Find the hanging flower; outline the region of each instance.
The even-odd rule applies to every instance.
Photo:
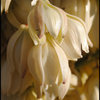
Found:
[[[85,22],[87,30],[89,34],[89,36],[93,44],[93,48],[91,49],[97,48],[95,49],[99,48],[99,5],[98,0],[71,0],[71,3],[70,0],[59,0],[60,3],[59,6],[57,2],[56,4],[56,0],[50,0],[51,2],[57,6],[58,6],[68,13],[79,17]]]
[[[42,38],[39,37],[45,37],[48,31],[49,33],[60,46],[62,47],[66,54],[68,59],[71,60],[78,60],[76,59],[82,57],[81,52],[81,45],[83,50],[88,53],[89,52],[89,48],[88,45],[91,46],[92,46],[92,44],[90,40],[89,41],[88,32],[86,26],[86,25],[80,18],[76,17],[64,12],[64,11],[56,7],[52,6],[49,2],[45,1],[41,1],[37,3],[36,8],[32,9],[32,10],[29,14],[28,19],[28,23],[29,27],[30,35],[35,44],[37,45]],[[34,42],[34,38],[36,39]],[[54,17],[57,16],[59,17]],[[38,11],[37,9],[38,7]],[[56,24],[57,22],[57,26]],[[53,13],[50,13],[51,12]]]
[[[86,27],[86,23],[79,18],[77,17],[64,12],[63,10],[54,6],[47,0],[38,0],[36,6],[29,12],[27,20],[28,25],[19,25],[20,27],[16,33],[12,36],[8,44],[7,51],[7,61],[6,61],[4,66],[2,69],[2,93],[5,94],[9,95],[13,95],[17,93],[20,95],[30,86],[34,85],[34,90],[37,95],[37,99],[38,98],[42,97],[43,93],[45,94],[45,98],[49,100],[53,100],[57,97],[61,99],[63,99],[70,87],[71,82],[71,78],[72,78],[70,69],[68,64],[68,60],[76,60],[81,57],[82,57],[81,50],[85,51],[87,54],[89,51],[89,46],[93,46],[88,36],[88,32],[89,32]],[[7,72],[7,74],[3,74]],[[7,76],[7,81],[6,79]]]
[[[26,28],[21,28],[13,35],[8,44],[7,55],[7,61],[5,67],[3,67],[2,72],[2,92],[5,94],[11,95],[12,94],[16,94],[17,92],[22,93],[30,86],[31,86],[33,82],[35,87],[34,87],[36,92],[39,97],[42,96],[43,91],[45,94],[48,93],[51,95],[54,95],[55,97],[59,96],[59,98],[63,98],[67,92],[70,85],[70,83],[71,73],[68,65],[68,61],[66,56],[63,50],[59,46],[51,37],[49,38],[47,38],[46,42],[44,44],[40,44],[36,46],[33,43]],[[6,71],[7,71],[7,76],[3,73]],[[6,78],[10,81],[6,82],[4,81],[7,81]]]

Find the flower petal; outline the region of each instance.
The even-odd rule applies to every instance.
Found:
[[[33,46],[33,47],[30,51],[28,58],[28,64],[29,70],[32,75],[34,79],[34,83],[36,91],[38,96],[41,96],[43,90],[45,77],[44,74],[43,66],[42,61],[42,45],[37,45],[39,46]]]
[[[15,63],[17,67],[18,68],[16,68],[22,78],[24,78],[24,76],[26,72],[28,67],[27,64],[27,58],[30,50],[34,44],[33,43],[28,33],[28,30],[23,30],[23,32],[22,32],[20,37],[19,38],[16,43],[16,45],[14,49],[14,55]]]
[[[14,72],[15,68],[14,59],[13,60],[14,57],[13,52],[14,54],[14,49],[16,42],[21,34],[23,30],[23,29],[20,28],[15,34],[14,32],[14,34],[9,41],[7,48],[7,64],[11,73]]]
[[[21,94],[25,92],[26,91],[28,91],[26,89],[33,85],[33,78],[28,69],[27,71],[24,78],[23,77],[21,87],[19,93]]]
[[[57,10],[52,6],[50,4],[50,6],[45,3],[44,3],[43,7],[43,11],[42,14],[44,23],[45,23],[48,30],[51,35],[55,38],[58,36],[61,26],[61,17]]]
[[[69,24],[70,24],[71,22],[71,26],[69,25],[70,27],[69,29],[71,29],[72,26],[76,28],[75,32],[78,36],[80,40],[79,41],[81,42],[82,46],[82,50],[83,50],[87,53],[89,52],[89,48],[88,45],[90,42],[87,31],[85,23],[79,18],[74,16],[72,16],[68,14],[67,15],[69,20]],[[76,20],[75,21],[75,19],[76,19]]]
[[[43,21],[42,14],[41,16],[42,11],[42,7],[40,3],[38,3],[36,7],[35,5],[35,9],[34,7],[30,13],[29,12],[28,18],[29,32],[32,39],[35,45],[37,45],[37,44],[42,42],[45,43],[42,41],[45,41],[45,35],[44,37],[45,27]]]
[[[59,74],[60,72],[63,80],[62,83],[58,84],[59,82],[56,83],[54,87],[54,83],[50,91],[52,91],[52,94],[54,91],[54,95],[57,95],[58,93],[59,98],[63,99],[66,94],[68,90],[70,85],[71,73],[71,72],[68,65],[68,61],[66,56],[64,52],[61,47],[58,46],[54,40],[53,39],[51,43],[56,52],[59,63],[59,67],[60,69]],[[61,78],[58,73],[58,82],[60,77]]]
[[[47,56],[46,54],[47,58],[46,61],[43,67],[44,68],[45,76],[45,84],[47,85],[51,85],[55,83],[56,81],[57,76],[60,70],[59,67],[59,62],[57,57],[56,52],[50,43],[47,43],[48,51]],[[43,53],[46,53],[44,51],[43,49]]]
[[[87,53],[89,52],[89,48],[88,45],[90,42],[86,29],[86,27],[83,21],[77,17],[69,15],[70,14],[67,14],[68,20],[68,31],[64,38],[64,40],[61,45],[61,46],[66,53],[67,56],[69,60],[76,60],[81,57],[82,57],[81,52],[81,47],[82,45],[82,50],[83,50]]]

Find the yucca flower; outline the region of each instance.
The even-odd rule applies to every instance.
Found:
[[[92,0],[72,0],[70,3],[70,0],[61,0],[63,1],[59,0],[60,4],[58,5],[63,9],[65,10],[63,11],[67,11],[66,12],[79,17],[84,21],[85,21],[86,24],[88,28],[89,31],[92,25],[93,20],[97,11],[97,1],[95,0],[90,1]],[[55,0],[51,2],[57,1]]]
[[[71,0],[71,3],[70,0],[59,0],[59,2],[56,1],[58,0],[50,0],[51,2],[57,6],[58,6],[68,13],[79,17],[85,22],[89,33],[89,36],[94,46],[93,45],[93,49],[95,48],[99,48],[99,1],[97,0]]]
[[[66,45],[66,49],[67,48],[66,54],[68,52],[67,56],[69,56],[73,58],[74,60],[73,53],[80,53],[76,55],[80,57],[81,57],[81,43],[82,45],[82,49],[86,52],[88,52],[88,43],[91,47],[92,45],[88,37],[88,32],[85,24],[80,18],[76,17],[64,12],[64,11],[52,5],[48,2],[45,2],[49,5],[43,5],[45,4],[43,3],[42,2],[43,7],[39,6],[37,5],[42,11],[42,7],[43,9],[42,14],[40,13],[42,15],[39,15],[41,20],[41,23],[42,24],[37,25],[35,24],[34,26],[34,22],[36,14],[34,11],[34,9],[31,11],[28,17],[28,24],[30,27],[29,26],[30,34],[32,29],[34,31],[34,29],[39,31],[40,29],[38,28],[42,28],[41,29],[42,32],[40,32],[39,33],[41,33],[40,35],[40,37],[43,31],[47,30],[46,31],[51,35],[52,35],[52,36],[57,42],[61,44],[61,45],[65,45],[65,46],[63,46],[62,46],[63,50],[64,48]],[[67,46],[70,46],[65,44],[67,43],[64,42],[71,43],[70,45],[73,49],[74,50],[76,49],[76,51],[74,51],[71,53],[67,51],[70,51],[70,50],[67,50],[67,49],[69,49],[70,47]],[[32,35],[31,33],[32,39],[35,32],[35,36],[36,35],[38,35],[38,31],[37,34],[35,31]],[[77,39],[72,43],[72,38],[73,36],[73,39]],[[49,13],[48,13],[49,12],[51,12],[52,10],[53,14]],[[56,25],[56,23],[58,23],[59,21],[59,25]],[[48,16],[47,18],[43,18],[46,16]],[[34,18],[33,21],[30,19]],[[37,19],[37,23],[39,20],[40,19]],[[46,14],[46,9],[48,12]],[[78,38],[80,38],[79,40],[78,42]],[[48,7],[46,8],[45,6],[46,6]],[[39,13],[38,10],[37,13]],[[42,27],[44,26],[45,24],[45,27]],[[56,15],[56,20],[55,18]],[[40,25],[42,26],[40,26],[38,26]],[[82,35],[81,33],[82,31]],[[71,55],[72,53],[72,57]],[[69,59],[71,59],[70,57]],[[46,26],[46,29],[45,28]],[[58,31],[55,31],[56,30]],[[75,46],[77,47],[74,47]]]
[[[78,83],[76,81],[76,84],[71,83],[72,75],[69,67],[68,60],[77,60],[77,59],[82,57],[81,51],[84,50],[87,54],[89,51],[89,46],[93,46],[88,36],[88,30],[85,22],[83,21],[78,17],[69,14],[65,12],[61,9],[54,6],[47,0],[38,0],[35,6],[29,12],[27,19],[27,25],[22,25],[21,21],[18,27],[19,27],[17,32],[13,34],[13,35],[10,39],[7,49],[7,58],[2,68],[2,93],[8,95],[13,95],[17,94],[21,95],[26,91],[28,87],[33,86],[34,86],[34,90],[38,98],[42,97],[44,93],[47,100],[53,100],[58,97],[58,98],[63,99],[70,87],[70,84],[75,85]],[[28,96],[30,99],[31,94]]]
[[[43,44],[40,44],[36,46],[33,43],[29,35],[28,30],[19,29],[19,31],[14,34],[10,40],[8,44],[7,55],[7,62],[5,63],[6,65],[2,67],[2,90],[3,94],[7,94],[9,95],[17,93],[17,92],[22,93],[30,86],[34,83],[35,89],[38,96],[41,96],[43,91],[45,93],[47,92],[55,95],[56,96],[60,96],[58,97],[63,98],[66,93],[67,92],[70,85],[70,81],[71,73],[68,65],[68,61],[66,56],[63,50],[52,40],[47,40],[45,41],[50,41]],[[8,82],[4,82],[7,81],[6,79],[6,77],[8,80]],[[7,72],[5,75],[4,73],[7,71]]]

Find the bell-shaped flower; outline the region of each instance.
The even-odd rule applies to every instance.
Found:
[[[89,46],[93,47],[92,46],[92,44],[88,36],[88,35],[85,24],[80,18],[67,14],[68,20],[68,31],[64,38],[63,42],[62,42],[61,46],[65,52],[69,60],[76,60],[81,57],[82,57],[81,53],[81,49],[87,53],[89,52]]]
[[[71,80],[71,72],[68,64],[68,60],[76,60],[81,57],[82,57],[81,53],[81,49],[87,53],[89,52],[89,46],[93,46],[88,36],[88,33],[85,22],[83,21],[79,18],[72,15],[66,13],[62,10],[50,4],[50,2],[46,0],[39,0],[36,5],[30,12],[27,20],[28,26],[24,26],[22,25],[18,30],[11,38],[8,44],[7,51],[7,59],[5,67],[3,67],[2,72],[2,92],[9,95],[18,93],[21,94],[30,86],[32,86],[32,82],[34,85],[34,89],[36,93],[38,98],[42,96],[44,92],[46,96],[46,98],[50,98],[50,100],[54,100],[57,96],[61,99],[63,99],[67,92],[70,86]],[[7,85],[7,81],[4,85],[6,75],[3,73],[6,71],[6,67],[8,70],[7,75],[9,82]]]
[[[69,86],[70,86],[70,82],[71,74],[70,70],[68,66],[68,61],[66,56],[63,50],[57,45],[55,41],[51,39],[53,37],[49,37],[49,39],[47,43],[43,45],[38,45],[33,47],[30,52],[28,59],[28,63],[29,69],[35,80],[34,81],[36,82],[34,82],[36,86],[37,94],[40,93],[39,96],[43,90],[43,88],[45,88],[44,91],[46,95],[46,93],[48,94],[49,92],[49,96],[54,95],[56,97],[63,98],[68,90]]]
[[[31,33],[33,32],[30,32],[32,37],[34,33],[35,34],[38,34],[38,37],[42,37],[44,33],[49,32],[49,33],[53,38],[57,40],[58,44],[59,43],[62,41],[62,37],[67,33],[67,20],[66,13],[62,10],[61,9],[56,7],[51,4],[50,3],[50,2],[46,0],[47,1],[43,0],[38,0],[38,1],[36,5],[29,14],[28,19],[29,30],[33,30],[33,29],[38,32]]]
[[[97,3],[96,5],[97,1],[95,0],[90,1],[92,0],[84,0],[86,1],[82,0],[72,0],[72,2],[69,1],[71,0],[63,0],[61,1],[62,3],[61,2],[60,7],[66,11],[66,12],[79,17],[84,21],[85,21],[87,27],[87,31],[89,32],[93,23],[93,20],[95,16],[97,8]]]
[[[1,83],[2,89],[2,93],[5,94],[9,95],[10,94],[14,94],[19,91],[23,93],[24,90],[25,92],[25,89],[31,85],[33,80],[32,77],[27,68],[28,68],[27,65],[27,59],[28,53],[30,49],[33,45],[33,44],[28,34],[27,29],[22,26],[24,28],[19,29],[11,38],[8,44],[7,51],[7,62],[6,60],[1,70],[2,81]]]
[[[54,98],[58,97],[62,99],[64,97],[68,90],[70,86],[70,82],[71,74],[68,63],[68,60],[64,52],[60,46],[56,43],[50,34],[46,34],[48,35],[47,38],[43,44],[34,45],[34,44],[29,34],[28,27],[24,26],[21,26],[21,27],[11,38],[8,44],[7,51],[7,60],[2,68],[2,93],[4,94],[11,95],[11,94],[13,95],[17,93],[20,94],[24,93],[28,87],[32,86],[32,84],[34,84],[34,88],[36,93],[38,97],[41,97],[43,93],[48,94],[51,99],[51,95],[54,95]],[[6,79],[7,77],[7,81]],[[5,73],[7,74],[4,74]]]
[[[39,37],[47,34],[48,31],[49,33],[60,46],[62,47],[66,54],[68,59],[71,60],[76,60],[81,57],[82,57],[81,53],[81,49],[87,53],[89,52],[89,46],[93,47],[92,46],[92,44],[88,36],[88,32],[86,24],[83,20],[77,17],[64,12],[64,11],[59,8],[56,7],[50,4],[50,2],[46,1],[42,0],[44,1],[39,0],[36,6],[36,8],[32,9],[28,17],[28,22],[30,33],[30,37],[31,35],[32,40],[34,40],[33,38],[38,36]],[[32,30],[38,31],[36,32],[32,32]],[[38,40],[35,38],[37,42],[36,44],[38,44]],[[35,23],[34,25],[34,22],[37,22],[37,24]],[[38,17],[36,17],[36,14],[37,14]],[[37,10],[37,8],[39,9],[41,10]],[[37,13],[35,13],[36,11]],[[33,18],[33,22],[32,20]],[[39,32],[39,36],[38,34]],[[44,33],[45,31],[45,34]],[[35,35],[37,36],[34,36]]]

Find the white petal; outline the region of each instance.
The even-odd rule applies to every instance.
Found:
[[[33,46],[33,47],[30,52],[28,58],[28,64],[29,70],[33,77],[34,81],[35,88],[38,89],[36,91],[38,96],[40,96],[42,92],[42,90],[44,86],[44,82],[45,78],[44,73],[42,61],[42,45],[37,45],[39,46]]]
[[[25,29],[23,25],[11,38],[8,44],[7,53],[7,66],[9,70],[7,71],[12,75],[11,78],[11,88],[10,86],[8,94],[15,94],[20,89],[22,77],[21,78],[21,74],[23,74],[23,72],[21,72],[25,69],[25,65],[24,67],[20,66],[20,61],[21,63],[20,58],[21,55],[22,57],[21,51],[20,53],[21,49],[21,45],[24,46],[20,43],[24,40],[21,40],[24,32],[26,32],[25,34],[27,34],[26,27],[25,26]],[[30,41],[26,42],[28,43]],[[25,47],[24,50],[26,50]],[[26,39],[28,40],[28,38]],[[23,30],[24,29],[26,30]],[[17,44],[19,45],[16,45]]]
[[[48,30],[51,35],[56,38],[58,35],[61,28],[61,17],[57,10],[53,7],[52,6],[50,7],[47,5],[43,5],[43,13],[42,14],[44,22],[45,23]]]
[[[86,27],[88,34],[90,30],[93,22],[94,16],[95,18],[96,8],[96,0],[91,0],[93,1],[89,0],[85,0],[87,1],[81,0],[71,0],[71,3],[70,0],[62,0],[62,4],[60,5],[62,9],[63,7],[66,12],[79,17],[84,21],[87,27]]]
[[[16,68],[22,78],[23,78],[27,70],[27,59],[29,52],[33,45],[33,43],[28,33],[28,30],[24,30],[22,33],[22,34],[19,38],[16,44],[14,54],[15,59],[15,63],[17,67],[18,68]]]
[[[61,72],[60,72],[62,75],[62,79],[63,79],[62,83],[57,86],[58,87],[54,86],[53,90],[57,92],[58,92],[58,94],[59,98],[63,99],[67,92],[70,86],[71,72],[68,65],[68,61],[66,56],[64,52],[61,48],[62,47],[60,47],[56,44],[57,43],[52,40],[52,45],[56,52],[58,59],[60,67]],[[53,93],[56,94],[57,96],[57,93]],[[60,76],[59,78],[61,78]],[[59,74],[58,75],[59,77]]]
[[[69,60],[76,60],[81,57],[82,57],[81,54],[81,47],[82,45],[82,50],[86,52],[87,53],[89,52],[89,48],[88,45],[90,42],[86,29],[86,27],[83,21],[77,17],[69,15],[70,14],[67,14],[68,20],[68,31],[64,38],[64,42],[62,42],[61,46],[64,50],[65,51],[67,56]]]
[[[14,59],[13,60],[14,57],[13,52],[14,54],[14,49],[16,42],[21,34],[23,30],[24,29],[20,29],[15,33],[14,34],[10,39],[7,47],[7,62],[9,69],[11,73],[14,72],[15,68]]]
[[[32,39],[35,45],[37,45],[39,42],[40,44],[44,43],[45,39],[44,33],[45,31],[45,27],[43,21],[42,14],[41,16],[42,11],[42,7],[39,3],[38,6],[37,6],[34,8],[32,10],[29,14],[28,16],[28,20],[29,32]]]
[[[45,83],[48,85],[54,84],[56,81],[57,76],[60,70],[59,62],[58,58],[56,54],[56,52],[50,43],[47,44],[48,48],[48,52],[46,61],[44,65],[45,79]],[[46,53],[44,51],[43,49],[43,53]]]
[[[61,30],[62,36],[66,36],[65,35],[67,32],[68,28],[67,17],[65,12],[61,9],[57,7],[55,7],[59,12],[61,16],[62,20],[61,18],[62,23]]]
[[[56,53],[58,57],[59,62],[61,71],[63,77],[63,81],[64,83],[67,77],[68,77],[67,74],[67,73],[70,73],[69,66],[68,64],[68,60],[64,52],[61,47],[60,47],[55,43],[57,42],[52,41],[54,42],[53,46],[56,51]],[[70,74],[69,74],[69,78],[70,76]]]
[[[22,82],[19,93],[21,94],[25,92],[28,87],[32,86],[33,82],[33,78],[28,69],[27,71],[24,78],[23,77]]]
[[[69,61],[70,60],[76,60],[81,57],[82,57],[81,52],[81,45],[78,40],[79,39],[75,39],[74,41],[75,35],[74,37],[74,32],[72,30],[71,35],[69,31],[67,35],[66,33],[66,35],[63,42],[62,42],[61,46],[63,50],[64,50],[66,55]],[[76,41],[75,42],[75,40],[76,40]]]
[[[88,41],[88,36],[87,32],[85,28],[86,28],[84,23],[79,19],[74,20],[76,19],[74,17],[72,18],[68,17],[68,23],[70,24],[69,27],[70,25],[69,29],[72,30],[71,27],[74,27],[75,28],[74,33],[78,34],[77,35],[78,38],[79,36],[79,41],[81,42],[82,46],[82,50],[86,51],[84,52],[89,52]],[[77,17],[76,16],[76,18],[77,18]]]

